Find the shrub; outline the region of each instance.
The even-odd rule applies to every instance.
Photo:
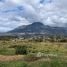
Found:
[[[29,62],[38,60],[39,59],[41,58],[35,56],[37,55],[32,53],[27,55],[24,57],[24,60]]]
[[[43,42],[43,38],[34,38],[33,41],[38,42]]]
[[[27,46],[17,46],[16,49],[16,54],[21,54],[26,55],[27,53]]]

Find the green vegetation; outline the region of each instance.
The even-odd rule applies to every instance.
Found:
[[[17,61],[15,62],[0,62],[0,67],[27,67],[27,64],[25,62]]]
[[[16,46],[16,54],[26,55],[27,53],[27,46]]]
[[[67,62],[61,61],[58,60],[58,59],[54,59],[50,61],[42,61],[30,62],[25,62],[19,61],[7,62],[0,62],[0,67],[67,67]]]
[[[10,38],[0,39],[0,67],[67,67],[67,39],[65,38],[60,38],[59,40],[59,37],[53,37],[45,39],[42,38],[44,37],[38,38],[39,37],[35,38],[30,38],[26,39],[22,38]]]

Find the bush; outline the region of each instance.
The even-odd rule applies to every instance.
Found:
[[[21,54],[26,55],[27,53],[27,46],[17,46],[16,49],[16,54]]]
[[[43,38],[34,38],[33,41],[38,42],[43,42]]]
[[[29,62],[38,60],[39,59],[41,58],[35,56],[37,55],[32,53],[27,55],[24,57],[24,60]]]

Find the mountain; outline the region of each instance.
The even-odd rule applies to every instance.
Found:
[[[38,34],[67,34],[67,29],[63,27],[53,27],[46,25],[42,24],[44,23],[39,22],[35,22],[31,24],[26,26],[21,26],[11,31],[8,32],[13,33],[30,33],[33,34],[31,33]]]

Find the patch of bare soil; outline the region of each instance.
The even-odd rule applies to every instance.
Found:
[[[9,56],[0,55],[0,61],[12,61],[23,60],[24,55],[23,57],[23,55],[19,55]]]

